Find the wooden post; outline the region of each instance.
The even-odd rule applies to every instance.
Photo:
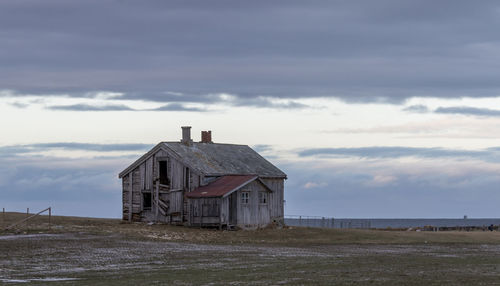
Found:
[[[222,223],[223,225],[222,218],[222,202],[223,198],[221,198],[219,202],[220,203],[219,206],[219,230],[222,230]]]
[[[29,216],[29,208],[27,208],[26,217],[27,219]],[[28,227],[28,221],[26,221],[26,227]]]
[[[132,218],[132,201],[133,195],[132,197],[133,189],[133,169],[129,174],[129,208],[128,221],[131,222]]]
[[[48,226],[49,224],[49,231],[51,228],[51,208],[50,206],[48,212],[49,210],[49,221]]]
[[[193,207],[190,203],[189,205],[189,225],[192,226],[193,226]]]
[[[2,214],[3,212],[2,219],[2,228],[6,227],[5,226],[5,222],[6,220],[5,217],[5,208],[3,208]]]
[[[203,214],[203,204],[202,202],[201,207],[200,222],[200,228],[202,226]]]
[[[158,222],[159,203],[159,182],[156,183],[155,196],[155,203],[156,207],[155,214],[155,222]]]

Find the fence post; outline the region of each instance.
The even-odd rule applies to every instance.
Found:
[[[51,228],[51,207],[49,207],[49,225],[48,223],[49,227],[49,231]]]
[[[299,226],[303,226],[302,225],[301,221],[302,223],[302,219],[300,215],[299,217]]]
[[[334,223],[334,218],[331,218],[331,228],[335,228]]]
[[[326,227],[325,226],[325,217],[322,217],[322,228]]]
[[[3,212],[2,217],[2,228],[6,227],[5,226],[5,220],[6,222],[5,217],[5,208],[3,208],[2,214]]]

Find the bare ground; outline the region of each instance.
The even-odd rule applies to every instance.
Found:
[[[399,232],[295,228],[248,231],[222,231],[161,225],[129,224],[116,220],[61,217],[53,218],[50,230],[45,216],[17,231],[0,233],[0,282],[5,284],[20,283],[34,285],[142,285],[147,283],[161,285],[402,285],[500,285],[500,232],[495,232]],[[8,214],[7,224],[17,219],[23,214]]]

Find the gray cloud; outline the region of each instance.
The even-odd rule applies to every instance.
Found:
[[[475,115],[473,116],[485,116],[496,117],[500,116],[500,110],[496,110],[484,108],[464,107],[440,107],[435,110],[435,113],[450,114]]]
[[[203,112],[207,110],[199,108],[191,107],[187,107],[181,104],[177,103],[171,103],[154,109],[150,109],[150,111],[178,111],[197,112]]]
[[[19,102],[13,102],[15,103],[10,103],[10,105],[21,109],[25,108],[29,106],[29,104],[27,104]]]
[[[261,97],[263,96],[252,98],[246,98],[238,96],[234,102],[231,103],[235,106],[250,106],[262,108],[285,109],[298,109],[307,108],[310,106],[295,101],[279,102],[272,102],[271,98]]]
[[[116,174],[120,171],[119,168],[127,164],[128,158],[98,159],[83,159],[40,157],[27,156],[20,160],[16,157],[0,158],[0,199],[7,210],[17,210],[28,207],[33,210],[40,210],[49,206],[53,207],[53,212],[62,215],[74,215],[98,217],[120,217],[120,185]]]
[[[151,144],[130,143],[110,144],[81,143],[76,142],[58,142],[54,143],[38,143],[21,145],[3,146],[0,147],[0,157],[8,157],[22,154],[45,151],[49,150],[58,149],[74,151],[96,151],[100,152],[123,151],[146,151],[154,146]]]
[[[255,151],[259,153],[263,152],[274,151],[274,149],[272,145],[264,144],[253,145],[252,147]]]
[[[47,109],[55,110],[68,111],[175,111],[198,112],[202,112],[206,111],[205,109],[190,107],[186,107],[185,105],[178,103],[171,103],[157,108],[149,109],[134,109],[124,105],[117,104],[95,105],[85,104],[63,105],[58,105],[48,106]]]
[[[498,167],[490,169],[487,167],[483,169],[475,163],[469,164],[480,168],[476,169],[468,167],[466,161],[459,165],[453,163],[442,165],[443,173],[436,167],[424,173],[412,171],[412,166],[402,166],[398,164],[392,164],[389,159],[384,166],[377,165],[373,166],[366,162],[355,164],[347,164],[343,162],[328,166],[320,166],[313,160],[300,163],[296,162],[284,164],[280,167],[287,172],[288,178],[286,185],[286,214],[365,218],[383,217],[390,218],[453,217],[458,218],[466,214],[475,217],[495,217],[497,206],[490,200],[498,201],[500,194],[495,191],[500,181],[498,174]],[[381,179],[384,184],[376,183]],[[413,165],[413,169],[422,169]],[[454,171],[446,172],[447,168]],[[408,169],[402,171],[402,167]]]
[[[37,1],[27,0],[0,2],[0,32],[4,40],[0,57],[0,89],[8,89],[21,93],[44,94],[51,93],[81,96],[93,91],[107,91],[124,92],[128,98],[169,102],[168,90],[185,94],[173,102],[210,102],[206,94],[225,92],[249,99],[265,96],[284,98],[315,97],[337,97],[347,101],[401,102],[411,96],[456,97],[463,96],[481,97],[499,95],[500,86],[496,76],[500,50],[497,29],[500,19],[496,13],[500,6],[497,1],[482,1],[480,5],[467,1],[421,1],[417,2],[392,0],[372,1],[289,1],[285,4],[277,1],[252,2],[219,0],[208,3],[201,1],[175,2],[156,1],[145,3],[121,1],[119,7],[112,1],[65,2],[58,0]]]
[[[312,158],[305,162],[282,162],[278,159],[272,162],[287,173],[285,214],[292,214],[328,216],[335,217],[459,217],[467,214],[472,217],[493,217],[497,212],[500,193],[496,191],[500,182],[498,174],[498,160],[486,166],[469,161],[453,162],[439,166],[430,165],[434,170],[428,170],[418,165],[403,166],[394,163],[388,158],[383,165],[366,162],[355,162],[320,165],[316,159]],[[22,160],[15,156],[0,157],[0,200],[8,210],[29,208],[40,210],[51,205],[57,214],[66,215],[113,217],[121,217],[121,185],[116,175],[140,155],[133,158],[115,157],[83,159],[24,156]],[[138,150],[143,147],[147,150],[150,146],[139,144],[98,144],[76,143],[41,143],[29,145],[10,146],[10,151],[21,150],[28,148],[67,148],[73,150],[85,149],[102,150]],[[272,146],[263,145],[255,148],[272,151]],[[484,151],[498,151],[499,146]],[[422,211],[422,205],[426,206],[424,214]]]
[[[492,155],[497,155],[494,149],[474,151],[438,148],[425,148],[403,147],[362,147],[358,148],[312,148],[303,150],[297,153],[300,157],[321,156],[355,157],[368,158],[394,158],[409,157],[432,158],[441,158],[445,157],[448,158],[467,157],[472,158],[486,158]]]
[[[75,104],[73,105],[58,105],[48,106],[47,109],[55,110],[72,111],[135,111],[135,110],[127,106],[123,105],[116,105],[110,104],[99,106],[95,105],[83,104]]]
[[[412,105],[405,108],[403,108],[403,111],[418,113],[425,113],[429,112],[429,110],[427,106],[423,105]]]

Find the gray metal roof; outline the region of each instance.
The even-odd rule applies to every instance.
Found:
[[[178,154],[186,164],[206,175],[242,175],[253,174],[265,177],[282,177],[286,178],[286,174],[280,170],[248,146],[244,145],[209,143],[200,143],[194,142],[189,146],[179,142],[161,142],[164,146]]]

